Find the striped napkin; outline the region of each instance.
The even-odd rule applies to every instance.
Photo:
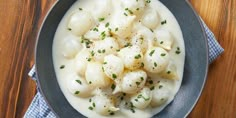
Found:
[[[29,107],[25,114],[24,118],[56,118],[56,116],[47,105],[43,97],[40,93],[41,92],[37,92],[37,93]],[[209,62],[212,63],[224,50],[219,44],[216,39],[214,35],[211,31],[202,20],[202,23],[204,27],[207,37],[209,49]],[[29,76],[31,76],[33,80],[37,81],[35,69],[35,67],[33,67],[29,73]]]

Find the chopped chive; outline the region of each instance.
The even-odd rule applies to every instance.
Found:
[[[89,101],[90,102],[93,100],[90,98]]]
[[[105,53],[107,51],[104,49],[103,48],[102,53]]]
[[[89,84],[92,84],[91,80],[90,82],[89,80]]]
[[[146,0],[146,3],[151,3],[151,0]]]
[[[136,82],[137,87],[139,84],[140,86],[140,82]]]
[[[93,30],[93,31],[97,31],[98,32],[99,31],[98,28],[95,27]]]
[[[144,63],[142,61],[141,66],[142,67],[144,67]]]
[[[159,89],[160,89],[164,86],[161,85],[159,85]]]
[[[165,42],[161,41],[160,44],[163,44]]]
[[[129,8],[125,8],[126,12],[128,9]]]
[[[95,103],[91,104],[94,106],[92,107],[96,107]]]
[[[95,54],[95,52],[93,51],[91,51],[91,56],[94,56]]]
[[[138,102],[138,99],[135,99],[136,102]]]
[[[153,50],[148,54],[151,56],[154,54],[155,50]]]
[[[178,50],[174,53],[179,54],[182,52]]]
[[[99,20],[100,22],[105,20],[105,18],[99,18]]]
[[[115,50],[118,52],[121,50],[119,49]]]
[[[112,78],[116,79],[117,77],[117,75],[116,74],[112,74]]]
[[[105,27],[108,27],[110,25],[108,21],[105,25]]]
[[[154,61],[154,66],[157,67],[157,63],[155,62]]]
[[[141,58],[141,55],[139,54],[135,56],[135,59],[137,59]]]
[[[74,95],[75,94],[77,95],[81,92],[79,91],[75,91]]]
[[[114,85],[116,84],[112,84],[111,87],[112,90],[114,90],[116,86]]]
[[[64,69],[65,67],[65,65],[61,65],[60,68],[60,69]]]
[[[82,11],[84,9],[80,8],[78,9]]]
[[[104,65],[108,63],[106,62],[103,63]]]
[[[103,52],[99,49],[98,52],[99,53]]]
[[[114,31],[118,31],[118,27],[114,29],[116,30]]]
[[[166,54],[164,53],[162,53],[161,56],[166,56]]]
[[[170,74],[171,72],[172,71],[167,71],[167,74]]]
[[[149,84],[153,84],[153,81],[151,80],[150,79]]]
[[[155,89],[155,86],[152,86],[150,89],[151,91]]]
[[[67,29],[70,31],[73,29],[69,28]]]
[[[131,109],[132,113],[135,113],[135,110],[133,108]]]
[[[90,63],[91,59],[92,58],[88,58],[87,62],[88,60]]]
[[[77,83],[81,84],[83,83],[79,80],[76,80]]]
[[[125,13],[124,14],[125,16],[129,16]]]
[[[93,110],[93,107],[89,106],[88,108],[89,110]]]
[[[142,77],[139,78],[143,81],[145,79]]]
[[[161,22],[161,25],[163,25],[167,23],[167,21],[165,20]]]
[[[140,8],[135,9],[138,11],[139,9]]]
[[[114,115],[116,113],[112,112],[111,111],[110,115]]]

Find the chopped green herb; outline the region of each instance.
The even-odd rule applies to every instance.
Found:
[[[108,63],[106,62],[103,63],[104,65]]]
[[[105,20],[105,18],[99,18],[99,20],[100,22]]]
[[[174,53],[179,54],[182,52],[178,50]]]
[[[123,100],[125,98],[123,96],[119,99]]]
[[[161,22],[161,25],[163,25],[167,23],[167,21],[165,20]]]
[[[108,27],[110,25],[108,21],[105,25],[105,27]]]
[[[95,52],[93,51],[91,51],[91,56],[94,56],[95,54]]]
[[[150,30],[151,32],[155,32],[151,29]]]
[[[106,36],[106,35],[104,30],[101,34],[101,39],[104,40]]]
[[[139,84],[140,86],[140,82],[136,82],[137,87]]]
[[[116,113],[112,112],[111,111],[110,115],[114,115]]]
[[[79,10],[84,10],[81,8],[79,8]]]
[[[121,50],[119,49],[115,50],[118,52]]]
[[[81,92],[79,91],[75,91],[74,95],[75,94],[77,95]]]
[[[132,113],[135,113],[135,111],[132,107],[131,109]]]
[[[87,108],[90,110],[93,110],[93,107],[91,106]]]
[[[160,89],[164,86],[161,85],[159,85],[159,89]]]
[[[139,9],[140,8],[135,9],[138,11]]]
[[[143,81],[145,79],[142,77],[139,78]]]
[[[142,67],[144,67],[144,63],[142,61],[141,66]]]
[[[132,46],[130,43],[128,43],[123,47],[127,47]]]
[[[117,75],[116,74],[112,74],[112,78],[116,79],[117,77]]]
[[[126,12],[128,9],[129,8],[125,8]]]
[[[151,56],[154,54],[155,50],[153,50],[148,54]]]
[[[105,53],[107,51],[104,49],[103,48],[102,53]]]
[[[161,41],[160,44],[163,44],[165,42]]]
[[[157,63],[155,62],[154,61],[154,66],[157,67]]]
[[[79,80],[76,80],[77,83],[81,84],[83,83]]]
[[[89,101],[90,102],[93,100],[90,98]]]
[[[151,0],[146,0],[146,3],[151,3]]]
[[[124,14],[125,16],[129,16],[125,13]]]
[[[171,72],[172,71],[167,71],[167,74],[170,74]]]
[[[177,50],[180,50],[179,46],[178,48],[177,46]]]
[[[137,59],[141,58],[141,55],[139,54],[135,56],[135,59]]]
[[[116,30],[114,31],[118,31],[118,27],[114,29]]]
[[[70,31],[73,29],[69,28],[67,29]]]
[[[152,86],[150,89],[151,91],[155,89],[155,86]]]
[[[135,99],[136,102],[138,102],[138,99]]]
[[[60,68],[60,69],[64,69],[65,67],[65,65],[61,65]]]
[[[166,54],[164,53],[162,53],[161,56],[166,56]]]
[[[91,58],[89,58],[86,60],[90,62],[91,60]]]
[[[116,86],[115,84],[112,84],[111,87],[112,90],[114,90]]]
[[[147,81],[150,83],[148,84],[153,84],[153,81],[151,80]]]
[[[133,11],[129,10],[127,11],[131,14],[133,14]]]
[[[96,107],[95,103],[91,104],[94,106],[92,107]]]
[[[99,31],[98,28],[95,27],[93,30],[93,31],[97,31],[98,32]]]
[[[90,82],[89,80],[89,84],[92,84],[91,80]]]

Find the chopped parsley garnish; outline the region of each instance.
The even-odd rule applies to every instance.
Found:
[[[174,53],[179,54],[182,52],[178,50]]]
[[[141,55],[139,54],[137,55],[133,58],[137,59],[141,58]]]
[[[167,21],[165,20],[161,22],[161,25],[163,25],[167,23]]]
[[[92,84],[91,80],[90,82],[89,80],[89,84]]]
[[[110,25],[108,21],[105,25],[105,27],[108,27]]]
[[[145,98],[141,93],[140,96],[139,94],[137,98],[142,98],[146,101],[150,100],[149,96],[148,98]]]
[[[91,58],[89,58],[86,60],[90,62],[91,60]]]
[[[136,82],[137,87],[139,84],[140,86],[140,82]]]
[[[164,86],[161,85],[159,85],[159,89],[160,89]]]
[[[61,65],[60,68],[60,69],[64,69],[65,67],[65,65]]]
[[[171,72],[172,71],[167,71],[167,74],[170,74]]]
[[[90,110],[93,110],[93,107],[91,106],[87,108]]]
[[[150,30],[151,32],[155,32],[151,29]]]
[[[157,63],[155,62],[154,61],[154,66],[157,67]]]
[[[152,86],[150,89],[151,91],[155,89],[155,86]]]
[[[84,9],[80,8],[78,9],[82,11]]]
[[[163,44],[165,42],[161,41],[160,44]]]
[[[94,56],[95,54],[95,52],[93,51],[91,51],[91,56]]]
[[[119,49],[115,50],[118,52],[121,50]]]
[[[92,102],[92,99],[90,97],[89,102]]]
[[[135,9],[138,11],[139,9],[140,8]]]
[[[103,63],[104,65],[108,63],[106,62]]]
[[[117,77],[117,75],[116,74],[112,74],[112,78],[116,79]]]
[[[116,86],[114,85],[116,84],[112,84],[111,87],[112,90],[114,90]]]
[[[138,99],[135,99],[136,102],[138,102]]]
[[[96,107],[95,103],[91,104],[94,106],[92,107]]]
[[[79,91],[75,91],[74,95],[75,94],[77,95],[81,92]]]
[[[164,53],[162,53],[161,56],[166,56],[166,54]]]
[[[99,48],[98,53],[102,53],[102,52]]]
[[[135,111],[132,107],[131,109],[132,113],[135,113]]]
[[[116,30],[114,31],[118,31],[118,27],[114,29]]]
[[[100,22],[105,20],[105,18],[100,18],[98,19]]]
[[[76,80],[77,83],[81,84],[83,83],[79,80]]]
[[[151,0],[146,0],[146,3],[151,3]]]
[[[95,27],[93,30],[93,31],[97,31],[98,32],[99,31],[98,28]]]
[[[148,54],[151,56],[154,54],[155,50],[153,50]]]
[[[104,49],[103,48],[102,53],[105,53],[107,51]]]
[[[104,30],[101,34],[101,39],[104,40],[106,36],[106,35]]]
[[[70,31],[73,29],[69,28],[67,29]]]
[[[125,13],[124,14],[125,16],[129,16]]]
[[[145,79],[142,77],[139,78],[143,81]]]

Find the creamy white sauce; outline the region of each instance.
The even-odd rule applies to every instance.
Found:
[[[71,34],[71,33],[67,28],[68,19],[73,12],[79,8],[83,8],[83,10],[92,11],[97,10],[94,6],[94,0],[80,0],[75,3],[67,12],[59,25],[54,38],[53,47],[53,60],[57,78],[61,89],[69,103],[79,112],[85,116],[90,117],[135,117],[141,117],[143,118],[150,117],[158,113],[163,109],[173,100],[175,95],[178,91],[181,85],[183,74],[185,55],[185,51],[184,42],[181,30],[176,19],[172,14],[162,3],[157,0],[152,0],[150,6],[154,9],[159,13],[162,22],[164,19],[168,22],[164,25],[159,25],[154,31],[161,28],[169,30],[172,34],[175,40],[173,47],[169,52],[170,56],[177,68],[177,73],[180,79],[175,81],[166,79],[162,79],[154,74],[149,74],[153,79],[160,80],[166,83],[170,86],[172,91],[170,97],[166,103],[160,107],[153,108],[149,107],[144,110],[140,110],[136,109],[134,114],[128,109],[121,108],[119,112],[116,112],[114,116],[104,116],[100,115],[94,111],[89,110],[88,108],[90,105],[89,98],[82,98],[75,96],[69,92],[66,85],[68,76],[76,74],[73,63],[73,59],[67,59],[62,55],[63,47],[63,39],[67,36]],[[112,8],[114,12],[110,18],[105,20],[115,21],[120,18],[114,15],[119,11],[120,7],[120,0],[115,0],[115,2],[112,2]],[[177,55],[175,52],[177,47],[180,47],[181,53]],[[65,65],[65,69],[60,69],[60,65]]]

